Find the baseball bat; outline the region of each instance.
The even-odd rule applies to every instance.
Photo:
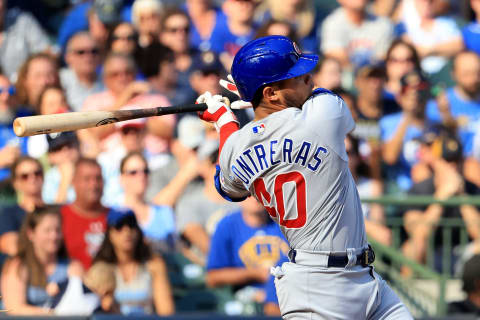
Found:
[[[113,123],[128,120],[146,117],[159,116],[163,115],[190,112],[203,111],[207,109],[207,105],[204,102],[199,104],[184,104],[165,107],[148,108],[128,110],[71,112],[56,114],[21,117],[15,119],[13,123],[13,129],[16,135],[20,137],[56,132],[71,131],[99,126]]]

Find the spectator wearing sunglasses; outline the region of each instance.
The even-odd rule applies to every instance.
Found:
[[[138,42],[138,34],[135,28],[131,23],[126,22],[122,22],[113,27],[113,28],[108,41],[108,48],[110,52],[114,52],[129,55],[136,57],[137,56],[139,47]]]
[[[100,53],[99,49],[95,41],[89,33],[85,31],[81,31],[71,37],[67,44],[65,55],[66,67],[60,70],[60,81],[66,92],[67,100],[73,111],[80,111],[84,101],[88,96],[93,94],[102,90],[102,84],[96,72],[97,68],[101,62]]]
[[[116,282],[115,299],[119,304],[122,315],[140,315],[153,314],[165,316],[173,314],[175,310],[172,294],[165,263],[159,256],[152,254],[151,250],[144,240],[144,234],[139,226],[134,213],[130,210],[111,210],[107,219],[108,225],[103,243],[95,258],[93,263],[104,262],[114,265]]]
[[[101,168],[95,159],[80,158],[76,163],[72,183],[75,193],[75,200],[70,204],[63,205],[60,209],[62,216],[62,228],[67,252],[70,258],[81,262],[85,270],[89,268],[93,258],[97,252],[104,238],[104,234],[106,230],[106,219],[109,209],[103,206],[101,202],[101,198],[103,193],[103,181]]]
[[[42,197],[42,186],[44,181],[42,164],[37,159],[26,156],[22,156],[15,161],[11,167],[12,177],[12,183],[17,195],[17,203],[14,205],[0,208],[0,253],[12,256],[18,253],[18,236],[20,228],[25,216],[29,212],[33,212],[38,207],[45,206]]]
[[[125,121],[116,123],[115,126],[117,132],[119,136],[116,147],[105,151],[99,154],[97,158],[99,163],[102,168],[102,171],[105,182],[104,194],[102,200],[103,203],[109,206],[116,207],[121,206],[124,195],[122,187],[120,183],[120,165],[123,158],[131,152],[138,152],[146,155],[145,148],[146,121],[145,117],[133,120]]]
[[[177,199],[183,190],[181,187],[170,188],[166,188],[155,197],[152,202],[145,201],[145,193],[148,185],[150,172],[147,161],[141,153],[137,152],[131,152],[122,159],[120,166],[120,183],[124,192],[124,196],[122,206],[129,208],[134,212],[140,227],[155,252],[170,252],[175,248],[176,232],[175,225],[173,207]],[[196,176],[196,170],[191,170],[188,172],[182,172],[183,175],[190,176]],[[184,180],[188,181],[188,177]]]

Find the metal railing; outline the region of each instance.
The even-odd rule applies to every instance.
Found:
[[[398,216],[392,217],[387,216],[386,224],[392,231],[392,246],[387,246],[369,238],[370,242],[374,248],[377,256],[375,268],[386,279],[415,316],[438,316],[445,315],[447,304],[445,300],[447,281],[453,277],[452,260],[454,246],[453,237],[454,232],[459,234],[459,247],[465,247],[469,240],[465,224],[462,218],[442,218],[436,225],[436,232],[440,232],[442,241],[440,245],[435,248],[435,232],[431,233],[428,243],[425,266],[407,258],[401,253],[402,237],[404,222],[403,218]],[[441,201],[430,196],[390,195],[377,198],[361,199],[365,203],[376,203],[400,209],[408,210],[408,206],[427,206],[433,203],[437,203],[444,206],[454,206],[467,205],[480,206],[480,197],[465,196],[455,197]],[[409,268],[412,275],[407,277],[401,275],[401,268]],[[435,252],[440,253],[440,271],[438,261],[435,257]]]

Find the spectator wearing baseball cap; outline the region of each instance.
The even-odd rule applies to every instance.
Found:
[[[448,304],[447,314],[452,315],[465,315],[467,314],[479,316],[480,314],[480,255],[476,254],[469,259],[464,265],[462,274],[463,290],[467,296],[463,301],[459,301],[453,302]]]
[[[114,296],[120,306],[120,310],[123,315],[143,315],[154,314],[164,316],[173,314],[175,310],[172,293],[165,263],[161,257],[153,254],[150,248],[145,242],[143,233],[132,210],[111,209],[107,217],[107,228],[104,240],[95,258],[94,263],[103,262],[112,264],[114,268],[116,283]]]
[[[461,171],[463,158],[461,142],[451,131],[434,128],[426,131],[419,139],[423,149],[420,154],[424,162],[431,170],[430,176],[412,186],[408,193],[412,195],[430,195],[439,200],[445,200],[452,196],[467,195],[477,195],[480,191],[475,185],[463,177]],[[435,267],[439,272],[452,267],[442,265],[442,230],[435,228],[440,218],[463,218],[466,225],[470,238],[477,239],[478,235],[478,218],[480,214],[474,206],[464,205],[457,207],[443,207],[437,204],[412,208],[404,213],[404,222],[409,238],[403,245],[402,250],[406,256],[420,263],[424,262],[429,235],[434,234]],[[460,228],[452,228],[452,246],[460,244]],[[459,257],[453,256],[454,260]]]
[[[42,197],[47,204],[62,204],[72,202],[75,198],[75,192],[71,184],[73,177],[75,165],[80,156],[79,142],[75,132],[63,132],[61,133],[52,133],[46,135],[48,146],[48,159],[50,166],[45,174],[45,181],[42,193]]]
[[[357,94],[355,104],[355,114],[357,115],[356,126],[352,134],[355,138],[359,139],[361,156],[372,172],[372,179],[381,180],[381,155],[380,130],[379,121],[382,117],[399,111],[399,107],[396,104],[384,99],[384,87],[386,79],[384,66],[379,64],[366,64],[359,67],[355,70],[355,86],[357,89]]]

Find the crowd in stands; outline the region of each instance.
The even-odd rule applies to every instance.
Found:
[[[11,127],[15,117],[79,111],[133,109],[193,103],[205,91],[238,99],[218,84],[228,74],[236,52],[250,40],[275,33],[293,38],[301,51],[319,54],[322,58],[312,74],[315,85],[335,92],[347,102],[357,126],[345,141],[351,171],[363,199],[388,195],[427,195],[443,201],[454,196],[480,195],[480,0],[92,0],[28,1],[0,0],[0,204],[1,304],[9,313],[20,315],[115,313],[169,315],[182,311],[180,299],[189,295],[178,291],[178,260],[187,260],[190,274],[204,272],[203,285],[213,290],[229,286],[237,299],[256,304],[254,309],[233,303],[221,310],[228,314],[254,313],[280,315],[270,268],[288,260],[288,244],[261,204],[251,197],[241,203],[227,202],[217,192],[213,183],[218,154],[218,136],[214,127],[199,120],[196,114],[181,114],[132,120],[83,130],[18,138]],[[443,242],[437,225],[442,218],[463,218],[468,234],[470,262],[465,263],[464,281],[468,299],[451,306],[451,312],[479,312],[480,210],[474,206],[444,207],[434,204],[390,210],[379,204],[362,205],[367,234],[378,242],[391,246],[393,235],[386,221],[389,215],[404,218],[401,250],[406,257],[425,264],[430,237],[439,245]],[[252,109],[234,110],[241,125],[253,119]],[[412,271],[405,268],[401,273],[408,277]],[[458,231],[452,242],[458,244]]]

